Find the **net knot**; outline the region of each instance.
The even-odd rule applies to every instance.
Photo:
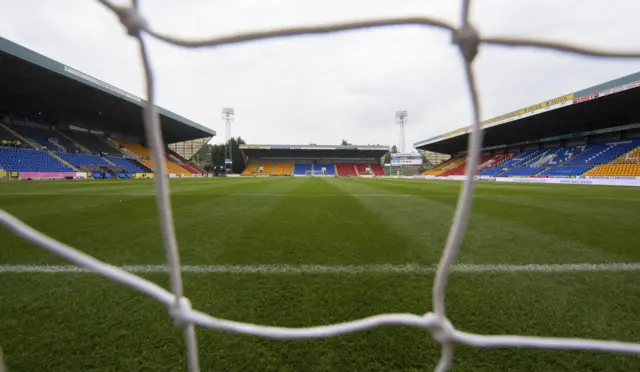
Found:
[[[182,327],[190,323],[189,319],[189,315],[192,311],[192,305],[189,299],[185,297],[181,297],[170,306],[169,312],[174,321],[174,324],[178,327]]]
[[[424,315],[426,327],[429,331],[435,340],[442,344],[449,343],[453,340],[455,328],[451,322],[446,318],[431,312]]]
[[[118,16],[120,21],[124,26],[127,30],[128,35],[135,37],[140,37],[140,31],[147,28],[148,24],[142,15],[136,9],[132,7],[122,6],[115,6],[114,11]]]
[[[475,28],[471,24],[466,24],[461,28],[454,30],[452,36],[452,43],[458,46],[465,59],[469,63],[471,63],[477,55],[480,42],[480,38],[479,34]]]

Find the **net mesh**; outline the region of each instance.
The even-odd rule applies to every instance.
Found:
[[[481,150],[482,134],[479,122],[480,107],[472,65],[480,44],[491,45],[538,48],[593,57],[640,58],[640,51],[605,51],[568,44],[518,38],[496,37],[481,37],[469,21],[470,0],[463,0],[460,25],[456,26],[438,19],[419,16],[355,21],[321,25],[254,31],[198,40],[186,40],[163,34],[151,28],[140,13],[137,0],[132,0],[130,5],[116,5],[106,0],[97,0],[117,16],[129,35],[137,39],[146,80],[147,104],[144,109],[144,120],[146,135],[154,159],[163,159],[164,145],[155,103],[154,77],[144,38],[150,37],[171,44],[190,48],[209,47],[278,38],[343,32],[351,30],[408,25],[442,29],[451,32],[453,44],[457,46],[463,61],[468,91],[473,108],[473,122],[468,144],[468,160],[466,164],[466,178],[463,184],[450,230],[437,270],[432,292],[433,309],[425,314],[384,314],[343,323],[305,328],[289,328],[265,326],[222,319],[194,310],[183,291],[180,260],[178,252],[169,194],[168,178],[165,167],[159,167],[154,178],[157,205],[170,279],[170,291],[131,273],[107,264],[49,237],[19,220],[5,211],[0,209],[0,223],[17,235],[79,266],[151,297],[167,306],[176,326],[182,328],[189,372],[200,371],[195,326],[276,339],[302,339],[327,337],[390,325],[402,325],[423,328],[441,345],[441,357],[434,371],[448,371],[453,363],[454,344],[461,344],[481,348],[529,348],[575,350],[593,350],[629,354],[640,354],[640,344],[600,340],[538,337],[511,335],[486,335],[464,332],[456,329],[446,316],[445,295],[450,273],[468,225],[474,190],[474,172],[477,168]],[[0,353],[0,372],[5,369]]]

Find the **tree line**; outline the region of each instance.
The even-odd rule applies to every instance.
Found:
[[[194,157],[200,159],[200,163],[205,163],[204,170],[210,172],[213,170],[213,166],[225,166],[225,151],[228,144],[222,143],[220,144],[207,144],[202,147]],[[246,160],[243,154],[239,148],[240,145],[247,144],[241,137],[232,137],[229,142],[233,162],[232,165],[232,173],[240,173],[246,168]]]

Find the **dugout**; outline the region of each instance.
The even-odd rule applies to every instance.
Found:
[[[578,91],[557,97],[489,119],[482,121],[481,125],[484,130],[483,153],[495,153],[545,147],[578,145],[607,140],[622,140],[640,137],[640,72],[638,72]],[[451,155],[461,155],[466,153],[468,138],[472,127],[468,126],[413,144],[419,150]]]

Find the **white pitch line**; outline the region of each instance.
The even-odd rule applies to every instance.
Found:
[[[436,265],[404,264],[350,265],[307,265],[265,264],[263,265],[184,265],[182,271],[186,273],[224,273],[257,274],[362,274],[412,274],[435,273]],[[530,272],[553,273],[582,272],[609,272],[640,271],[640,263],[603,263],[599,264],[577,263],[575,264],[531,264],[525,265],[493,264],[458,264],[453,267],[453,272],[466,273],[509,273]],[[0,274],[7,273],[89,273],[89,271],[72,265],[0,265]],[[166,273],[169,269],[164,265],[125,265],[118,268],[134,273]]]
[[[408,194],[386,193],[320,193],[316,194],[312,193],[235,193],[228,196],[269,196],[267,197],[275,196],[290,196],[313,197],[344,197],[348,196],[361,197],[410,197],[414,195]]]

